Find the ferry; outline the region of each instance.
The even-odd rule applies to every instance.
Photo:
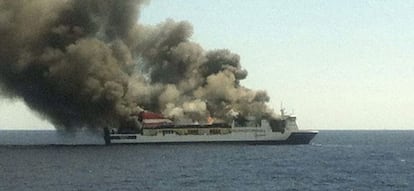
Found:
[[[188,144],[197,143],[238,144],[269,145],[292,144],[309,144],[318,132],[313,130],[299,130],[296,120],[296,116],[290,115],[285,115],[282,109],[280,119],[266,120],[259,121],[252,117],[248,117],[241,120],[236,118],[231,124],[223,123],[204,123],[176,124],[171,120],[159,114],[145,111],[138,114],[138,120],[141,127],[139,129],[129,128],[104,128],[104,139],[106,145],[115,144]]]

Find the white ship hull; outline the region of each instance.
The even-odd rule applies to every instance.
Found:
[[[197,136],[190,136],[175,138],[157,137],[148,137],[142,136],[138,134],[131,134],[127,136],[136,136],[136,138],[114,139],[111,140],[110,144],[164,144],[197,143],[221,143],[240,144],[238,143],[247,144],[275,144],[273,145],[282,144],[308,144],[317,133],[313,131],[307,131],[305,132],[295,132],[291,134],[293,138],[280,138],[285,136],[270,138],[269,137],[251,138],[246,139],[241,137],[216,136],[207,136],[203,137]],[[300,133],[301,137],[297,137]]]
[[[188,135],[166,134],[162,134],[160,133],[154,136],[148,136],[140,134],[126,134],[108,133],[105,138],[107,144],[174,144],[197,143],[224,143],[237,144],[241,143],[246,144],[308,144],[319,131],[290,130],[289,129],[284,132],[271,132],[270,128],[259,127],[255,128],[239,127],[241,128],[232,128],[232,132],[228,134],[206,135],[208,134],[200,135]]]
[[[178,125],[170,123],[162,124],[170,121],[160,117],[157,119],[145,119],[141,121],[144,125],[140,131],[134,133],[122,131],[118,129],[105,129],[104,139],[106,144],[177,144],[200,143],[210,143],[251,144],[308,144],[319,131],[309,131],[299,130],[296,121],[296,117],[282,115],[282,119],[278,121],[278,123],[271,126],[267,120],[263,120],[259,123],[249,123],[253,126],[237,126],[233,120],[233,125],[216,123],[217,124],[196,124]]]

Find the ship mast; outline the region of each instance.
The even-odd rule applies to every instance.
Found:
[[[285,108],[283,106],[283,102],[281,102],[280,111],[282,120],[284,118],[285,114]]]

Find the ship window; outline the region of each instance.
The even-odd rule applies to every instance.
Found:
[[[174,131],[170,130],[164,130],[163,133],[163,135],[170,134],[174,134]]]
[[[210,134],[221,134],[221,133],[220,129],[210,129]]]
[[[199,134],[198,130],[188,130],[188,132],[187,130],[188,134],[193,135],[198,135]]]

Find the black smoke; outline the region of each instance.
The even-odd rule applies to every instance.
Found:
[[[22,99],[31,108],[44,116],[57,127],[69,129],[83,127],[95,128],[128,124],[133,125],[135,120],[132,114],[145,110],[162,113],[177,120],[206,120],[209,116],[227,121],[234,115],[250,115],[258,117],[270,117],[274,114],[265,104],[270,100],[265,91],[254,91],[242,86],[239,82],[247,77],[247,71],[242,68],[239,56],[227,50],[216,50],[206,51],[198,44],[190,40],[193,30],[191,24],[185,21],[179,22],[169,19],[155,26],[145,26],[138,22],[140,7],[149,2],[141,0],[75,0],[71,1],[49,0],[0,0],[0,93],[5,97]]]

